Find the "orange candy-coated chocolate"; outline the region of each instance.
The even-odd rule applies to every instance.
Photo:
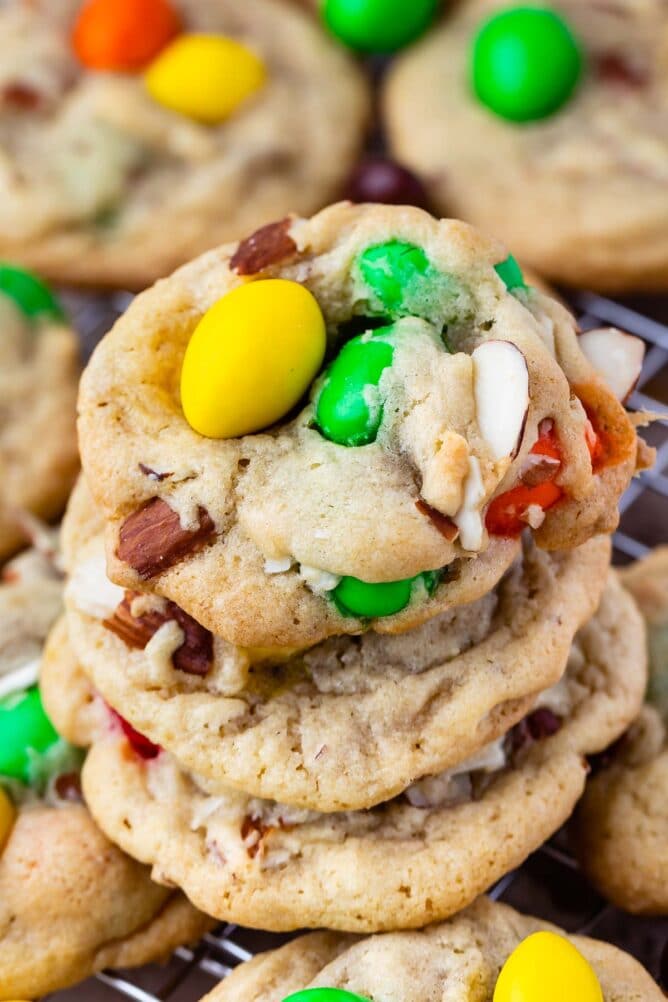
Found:
[[[182,29],[180,18],[168,0],[88,0],[81,8],[73,29],[72,42],[75,53],[82,64],[92,69],[126,72],[138,71],[145,67]]]

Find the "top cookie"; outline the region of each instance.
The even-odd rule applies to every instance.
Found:
[[[211,631],[240,646],[304,646],[334,634],[358,632],[368,626],[384,632],[402,632],[457,601],[471,601],[489,589],[512,559],[512,542],[528,524],[547,548],[568,548],[616,525],[618,497],[635,468],[638,441],[622,407],[579,350],[572,317],[552,299],[524,286],[521,273],[504,248],[457,221],[437,221],[418,209],[338,204],[309,220],[287,219],[201,257],[137,298],[96,351],[81,383],[80,442],[88,486],[108,521],[109,574],[117,583],[170,597]],[[330,366],[321,372],[326,328]],[[311,383],[309,400],[294,409]]]
[[[239,3],[234,0],[144,0],[135,4],[72,0],[40,0],[30,4],[9,0],[0,10],[0,255],[15,258],[60,281],[140,288],[206,248],[258,226],[264,220],[293,209],[312,213],[337,194],[357,154],[369,110],[366,84],[351,59],[329,39],[309,15],[295,5],[268,0]]]
[[[663,0],[615,0],[606,4],[585,0],[554,0],[549,6],[564,18],[572,36],[549,26],[550,38],[531,53],[531,36],[515,33],[528,30],[526,21],[504,22],[486,36],[472,69],[474,39],[488,18],[513,5],[506,0],[476,0],[458,5],[455,13],[395,63],[387,82],[385,109],[391,144],[400,160],[420,173],[438,210],[459,215],[503,237],[521,258],[547,276],[577,286],[611,290],[667,288],[668,284],[668,70],[665,55],[668,39],[668,15]],[[515,52],[529,45],[525,61],[515,61],[515,72],[503,74],[503,45],[516,45]],[[558,107],[531,105],[539,96],[563,101]]]
[[[78,343],[55,299],[34,276],[0,262],[0,561],[28,541],[21,520],[26,511],[49,520],[62,511],[78,469],[78,455],[75,424],[77,387],[80,369]]]

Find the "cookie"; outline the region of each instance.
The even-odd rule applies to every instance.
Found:
[[[77,388],[80,368],[77,340],[55,301],[33,277],[12,267],[0,264],[0,561],[28,543],[21,515],[26,511],[49,521],[61,513],[77,473],[78,459],[75,421]]]
[[[371,810],[319,814],[225,790],[181,769],[171,754],[127,740],[117,731],[107,728],[90,750],[83,769],[83,788],[92,813],[106,834],[134,857],[152,865],[154,879],[181,887],[196,905],[223,919],[277,931],[315,926],[362,932],[418,927],[456,912],[523,860],[563,823],[582,793],[588,768],[584,756],[602,749],[618,736],[639,711],[645,682],[642,659],[644,626],[629,596],[612,580],[595,618],[581,630],[574,644],[565,681],[543,696],[543,702],[504,738],[485,747],[476,757],[444,773],[415,782],[403,794]]]
[[[397,157],[421,177],[438,212],[460,216],[503,238],[518,256],[547,277],[575,286],[611,291],[666,289],[668,283],[668,135],[663,124],[668,108],[665,50],[668,43],[668,19],[663,1],[598,3],[588,0],[555,0],[549,7],[563,17],[575,40],[575,87],[568,92],[568,75],[549,44],[535,58],[529,46],[526,60],[542,77],[516,97],[518,117],[524,112],[531,120],[514,121],[511,108],[501,105],[503,29],[519,48],[515,28],[497,22],[498,70],[492,47],[478,45],[476,64],[473,68],[474,41],[486,20],[511,6],[504,0],[472,0],[461,4],[437,28],[397,60],[388,74],[383,104],[391,148]],[[528,101],[551,86],[565,87],[559,108],[529,108]],[[549,66],[540,62],[546,50],[554,56]]]
[[[79,773],[83,753],[57,735],[43,709],[36,680],[42,645],[52,621],[61,611],[62,582],[51,558],[31,550],[4,567],[0,600],[0,1000],[41,996],[76,982],[108,966],[134,966],[167,956],[178,945],[196,939],[213,924],[178,893],[152,882],[148,870],[113,846],[96,826],[82,799]],[[62,690],[62,679],[55,680],[54,689]]]
[[[637,601],[647,621],[650,669],[650,679],[646,703],[638,720],[604,760],[604,766],[589,783],[576,817],[576,847],[584,869],[601,891],[621,908],[639,914],[668,914],[668,694],[668,548],[662,547],[621,573],[621,580]]]
[[[109,576],[128,589],[155,592],[173,601],[218,636],[243,647],[301,647],[341,633],[403,632],[455,604],[473,601],[488,591],[513,559],[512,540],[531,524],[541,545],[554,549],[573,546],[617,524],[617,499],[636,466],[637,438],[627,414],[579,349],[571,315],[551,299],[524,287],[522,275],[504,248],[457,221],[437,221],[419,209],[339,203],[308,221],[290,218],[196,260],[136,299],[98,348],[81,381],[79,430],[84,469],[91,492],[108,522]],[[285,414],[285,389],[298,369],[301,381],[290,399],[298,406]],[[320,373],[323,323],[329,334],[331,365]],[[311,388],[311,400],[299,409],[300,394]],[[253,418],[255,431],[243,433],[244,422]],[[300,370],[307,353],[312,363],[308,373]]]
[[[12,1000],[18,997],[36,997],[69,986],[104,968],[137,966],[155,960],[166,959],[177,946],[197,940],[213,923],[191,906],[183,896],[151,882],[148,870],[115,848],[100,831],[82,803],[61,803],[58,807],[36,805],[19,809],[11,835],[0,854],[0,999]]]
[[[126,24],[128,5],[59,0],[29,4],[11,0],[0,11],[0,36],[3,40],[0,77],[0,147],[6,167],[0,182],[0,257],[12,257],[63,283],[142,288],[208,247],[236,237],[291,209],[310,214],[336,196],[358,154],[369,112],[368,88],[358,67],[297,5],[268,0],[239,5],[235,0],[166,0],[158,17],[171,21],[153,41],[151,17],[135,4],[137,23]]]
[[[548,555],[527,540],[524,553],[493,591],[471,604],[441,614],[406,634],[333,638],[279,664],[253,663],[246,652],[213,637],[174,605],[153,597],[126,593],[105,578],[102,539],[94,538],[75,564],[67,588],[68,634],[77,658],[96,689],[142,734],[173,753],[188,770],[253,795],[319,811],[340,811],[370,807],[397,794],[418,777],[443,771],[502,735],[532,708],[537,692],[559,682],[574,634],[596,610],[605,581],[610,548],[607,538],[600,536],[572,552]]]
[[[278,949],[260,955],[237,968],[201,1002],[281,1002],[295,992],[318,987],[338,988],[380,1002],[425,1002],[442,997],[457,1002],[492,1002],[495,986],[506,962],[523,942],[525,951],[533,934],[546,932],[566,938],[593,968],[603,994],[577,992],[577,988],[590,987],[589,979],[573,984],[573,998],[588,1002],[600,997],[606,1002],[657,1002],[664,998],[659,988],[636,959],[607,943],[567,933],[539,919],[520,914],[506,905],[480,898],[462,913],[445,922],[419,931],[409,931],[364,938],[320,932],[302,936]],[[563,944],[558,957],[570,960],[568,971],[574,977],[585,977],[574,951],[563,952]],[[529,974],[529,965],[515,963],[513,975],[520,978]],[[541,954],[541,970],[546,972],[552,951]],[[516,986],[517,998],[525,997],[520,981]],[[512,996],[504,994],[497,1002],[503,1002]]]

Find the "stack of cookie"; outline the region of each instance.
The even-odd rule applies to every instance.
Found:
[[[131,856],[152,866],[155,880],[182,888],[196,906],[219,918],[277,930],[320,925],[347,932],[421,927],[463,908],[552,834],[570,814],[585,785],[586,757],[607,747],[637,714],[645,687],[643,623],[631,599],[607,573],[618,498],[645,457],[622,405],[602,377],[612,357],[621,397],[637,377],[637,344],[616,330],[577,336],[572,317],[556,301],[529,286],[508,250],[461,223],[436,220],[417,209],[340,204],[310,219],[288,218],[202,256],[138,297],[96,350],[81,382],[79,431],[84,473],[65,520],[66,614],[51,637],[44,693],[64,736],[93,742],[82,771],[86,802],[102,830]]]

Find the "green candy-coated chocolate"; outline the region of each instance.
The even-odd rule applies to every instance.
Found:
[[[495,266],[495,270],[510,292],[517,288],[527,288],[521,269],[514,256],[509,255],[506,259]]]
[[[433,18],[438,4],[438,0],[323,0],[322,12],[325,23],[333,35],[350,47],[363,52],[387,53],[396,51],[413,41],[426,30]]]
[[[438,569],[436,570],[423,572],[419,577],[421,578],[428,595],[430,597],[434,594],[443,577],[444,573],[442,569]]]
[[[407,290],[417,285],[433,270],[425,253],[420,247],[396,240],[366,248],[359,259],[359,267],[365,282],[375,295],[383,308],[393,314],[400,313],[405,306]]]
[[[343,348],[328,370],[316,404],[316,423],[323,435],[330,440],[345,446],[359,446],[367,444],[375,440],[382,418],[383,404],[378,387],[383,371],[392,363],[394,350],[392,345],[381,338],[391,332],[391,326],[352,338]]]
[[[393,319],[409,315],[423,318],[437,325],[441,325],[456,317],[459,306],[458,297],[461,291],[459,284],[451,275],[443,273],[434,267],[421,247],[396,239],[368,247],[358,256],[357,265],[363,282],[370,293],[367,305],[369,314],[388,315]]]
[[[38,318],[43,317],[61,321],[65,320],[65,315],[60,305],[50,290],[41,280],[31,273],[22,269],[6,263],[0,263],[0,293],[13,300],[22,312],[29,318]]]
[[[0,701],[0,775],[28,784],[31,780],[31,753],[41,754],[59,741],[59,737],[44,710],[38,687],[34,686],[25,691],[8,696]]]
[[[398,613],[409,605],[414,578],[405,579],[393,582],[368,583],[351,576],[342,577],[338,585],[330,594],[342,615],[363,618],[381,618]]]
[[[542,119],[556,112],[571,96],[581,76],[583,65],[583,57],[580,45],[564,18],[550,8],[523,5],[504,9],[484,22],[473,42],[471,61],[471,73],[473,89],[479,100],[497,115],[511,121],[522,122]]]
[[[366,998],[342,989],[324,987],[326,988],[311,988],[292,994],[283,1000],[283,1002],[370,1002]]]

